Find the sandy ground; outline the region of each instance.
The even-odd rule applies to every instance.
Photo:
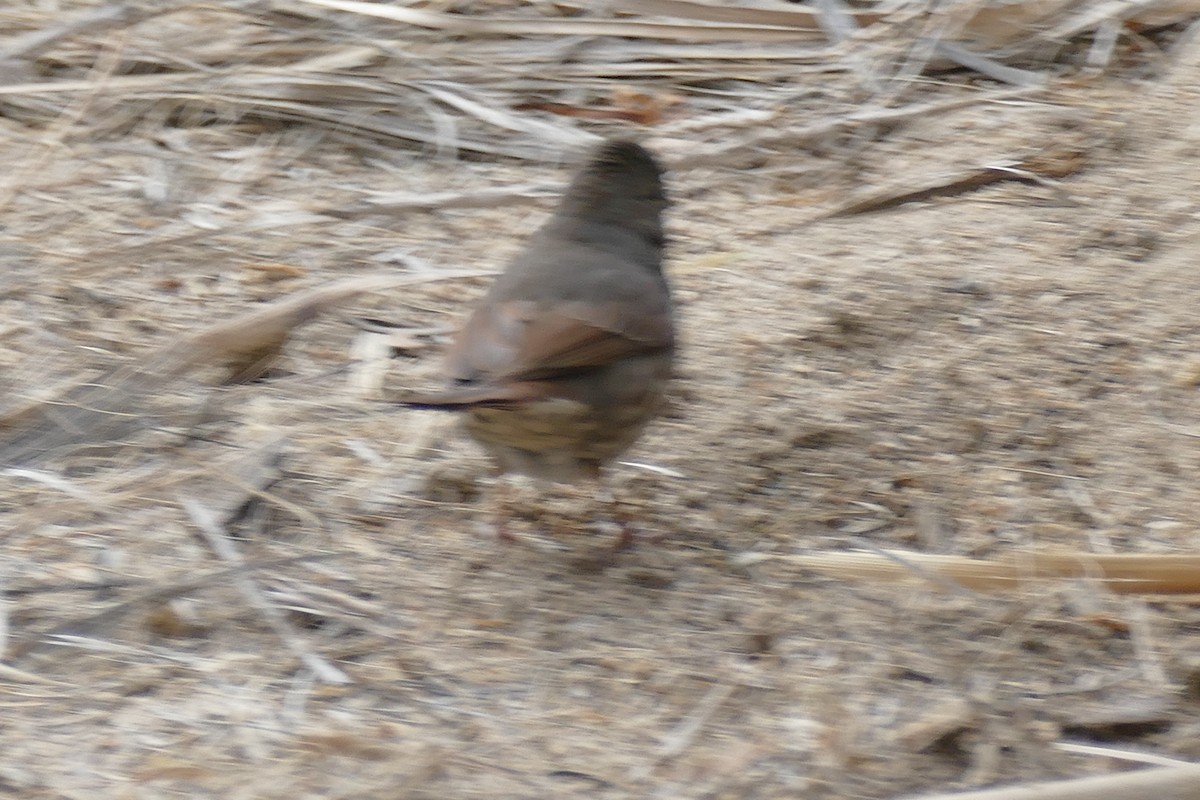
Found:
[[[1200,760],[1200,613],[1193,603],[1114,598],[1088,583],[1035,584],[1001,596],[949,591],[923,579],[881,586],[804,572],[791,556],[872,546],[989,558],[1045,546],[1092,552],[1189,552],[1200,546],[1192,518],[1200,502],[1200,285],[1194,260],[1200,235],[1200,48],[1189,44],[1155,74],[1071,83],[1044,96],[919,119],[872,141],[855,138],[764,156],[752,169],[696,168],[672,173],[671,263],[685,345],[671,409],[628,459],[669,469],[681,478],[623,465],[611,477],[651,541],[606,560],[612,533],[586,489],[523,490],[512,527],[526,544],[509,546],[490,537],[487,462],[442,416],[398,410],[354,391],[349,353],[356,329],[337,313],[300,328],[268,381],[213,392],[188,438],[173,424],[115,447],[51,455],[0,485],[0,568],[7,590],[8,671],[0,675],[0,788],[24,798],[544,797],[869,798],[1113,771],[1126,762],[1060,748],[1077,740]],[[141,253],[122,244],[138,233],[230,207],[291,210],[297,198],[328,202],[369,189],[415,191],[563,180],[565,169],[437,159],[413,150],[354,152],[304,130],[243,131],[239,145],[262,154],[230,162],[229,132],[179,127],[166,142],[145,130],[51,146],[5,119],[0,156],[14,166],[0,228],[4,384],[12,399],[131,360],[194,327],[336,278],[411,267],[388,255],[401,252],[442,268],[495,268],[545,216],[549,203],[295,224],[262,232],[237,227]],[[247,599],[184,509],[189,502],[218,509],[240,490],[228,477],[271,445],[281,449],[277,476],[248,514],[228,523],[232,546],[260,568],[246,573],[287,617],[304,646],[352,678],[345,686],[316,681]],[[1085,167],[1056,186],[1011,182],[949,198],[814,223],[814,213],[864,191],[1039,152],[1052,143],[1082,153]],[[347,311],[422,330],[452,327],[485,279],[440,281],[362,298]],[[440,338],[419,336],[388,367],[389,390],[436,385]],[[70,591],[72,583],[134,579],[137,585]],[[200,390],[183,384],[161,399],[184,407]]]

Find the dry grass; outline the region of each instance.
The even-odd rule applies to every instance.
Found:
[[[0,12],[0,214],[0,375],[0,585],[0,786],[23,797],[883,797],[1116,771],[1127,761],[1200,760],[1200,617],[1190,598],[1114,595],[1099,578],[1134,555],[1173,567],[1198,550],[1200,286],[1195,279],[1200,61],[1190,4],[947,4],[721,6],[672,0],[614,5],[609,16],[572,3],[440,2],[370,6],[337,0],[168,5],[8,4]],[[379,392],[435,384],[441,336],[544,212],[570,161],[595,137],[635,131],[673,165],[672,262],[686,344],[672,412],[647,437],[614,482],[659,540],[609,560],[586,491],[533,491],[518,501],[516,527],[529,547],[494,543],[482,523],[486,464],[442,418],[388,407]],[[1004,592],[978,595],[921,565],[985,563],[1004,570]],[[904,552],[905,581],[854,578],[862,549]],[[1050,580],[1028,552],[1072,552],[1083,577]],[[350,317],[378,318],[399,328],[367,334]]]

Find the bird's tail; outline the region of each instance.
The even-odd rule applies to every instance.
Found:
[[[395,401],[408,408],[428,410],[455,411],[479,407],[505,407],[535,398],[529,384],[518,383],[503,386],[472,386],[427,393],[416,393],[399,398]]]

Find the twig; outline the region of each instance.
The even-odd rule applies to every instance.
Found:
[[[670,166],[674,168],[713,165],[735,166],[739,161],[732,157],[742,153],[750,154],[761,148],[784,145],[797,145],[821,141],[839,132],[850,131],[869,125],[894,125],[984,103],[1031,98],[1042,92],[1044,87],[1020,87],[989,92],[948,100],[896,108],[867,108],[790,131],[770,131],[757,134],[743,140],[708,148],[697,148],[696,152],[675,160]]]
[[[1021,87],[1042,86],[1047,82],[1047,75],[1002,64],[994,59],[970,51],[955,43],[939,41],[934,49],[936,54],[957,64],[999,81]]]
[[[1075,754],[1095,756],[1157,766],[1187,766],[1189,762],[1161,755],[1125,749],[1121,749],[1080,742],[1061,741],[1053,744],[1056,749]]]
[[[1050,782],[1031,783],[962,793],[913,796],[906,800],[1093,800],[1097,798],[1119,798],[1123,800],[1200,800],[1200,765],[1153,768],[1137,771]]]
[[[45,632],[18,641],[11,649],[10,658],[22,657],[53,638],[79,634],[97,627],[145,604],[160,602],[218,583],[231,580],[245,573],[297,563],[344,557],[342,553],[318,553],[280,559],[247,562],[203,574],[194,578],[173,580],[166,585],[156,586],[86,617],[73,619],[57,624]],[[16,586],[5,591],[9,596],[64,591],[94,591],[138,585],[141,581],[109,581],[96,583],[73,583],[58,585]]]
[[[909,557],[909,554],[886,550],[867,540],[860,540],[861,544],[878,556],[892,562],[919,577],[931,582],[936,583],[944,588],[961,596],[972,596],[968,586],[934,570]]]
[[[84,488],[62,476],[51,472],[22,468],[8,468],[0,471],[0,475],[4,475],[21,478],[50,487],[86,504],[93,509],[103,507],[99,500]],[[0,589],[0,594],[4,593]]]
[[[374,213],[399,213],[417,210],[506,207],[519,204],[533,204],[562,193],[564,187],[560,185],[538,184],[528,184],[518,186],[489,188],[460,192],[421,193],[407,192],[380,192],[349,208],[328,209],[321,211],[325,215],[338,218],[351,218]]]
[[[664,738],[662,747],[657,760],[661,762],[677,755],[684,751],[709,719],[728,698],[737,687],[735,683],[718,683],[709,689],[688,715],[675,726]]]
[[[17,668],[7,664],[0,663],[0,678],[16,683],[30,683],[39,685],[65,687],[71,685],[66,683],[52,680],[28,671]]]
[[[803,9],[787,10],[727,5],[723,6],[686,0],[629,0],[613,3],[616,7],[642,14],[652,14],[711,22],[752,23],[816,30],[819,25],[818,14]],[[871,11],[855,10],[848,12],[858,25],[873,24],[886,15]]]
[[[536,35],[613,36],[699,42],[721,41],[788,42],[813,40],[813,32],[802,28],[748,24],[677,24],[628,20],[603,20],[580,18],[528,18],[516,20],[449,14],[350,0],[292,0],[299,3],[380,18],[411,25],[450,32],[458,35],[481,34],[528,36]]]
[[[293,630],[283,613],[268,601],[261,591],[247,575],[239,574],[233,580],[250,604],[261,612],[266,622],[294,655],[311,670],[318,679],[331,684],[347,684],[353,682],[349,676],[311,651],[301,637]],[[227,563],[240,566],[245,563],[241,556],[217,521],[214,513],[194,499],[183,496],[180,500],[182,506],[196,525],[201,534],[217,556]]]
[[[153,587],[142,595],[122,601],[119,605],[120,610],[124,610],[135,604],[164,600],[226,580],[238,573],[277,568],[294,564],[339,558],[342,554],[319,553],[274,559],[250,561],[236,567],[225,568],[206,573],[187,580],[173,580],[167,585]],[[29,583],[0,587],[0,597],[8,597],[69,592],[106,592],[114,589],[146,586],[150,581],[137,578],[124,578],[101,581],[78,581],[62,583]],[[60,626],[62,630],[73,629],[80,625],[80,621],[76,620]],[[100,613],[107,619],[114,615],[114,608],[109,607]],[[56,627],[53,632],[62,632]]]
[[[1200,594],[1200,554],[1126,554],[1110,555],[1081,552],[1037,553],[1017,553],[1003,560],[985,561],[954,556],[901,552],[902,559],[969,588],[986,591],[1004,591],[1018,589],[1036,580],[1086,579],[1095,581],[1116,594]],[[912,576],[910,565],[893,564],[889,555],[854,552],[773,556],[804,568],[817,570],[836,577],[883,581],[896,581]]]
[[[895,192],[887,190],[845,205],[819,217],[825,219],[877,212],[924,200],[961,195],[1001,182],[1016,181],[1048,187],[1060,194],[1065,201],[1070,199],[1058,183],[1037,171],[1034,167],[1050,172],[1057,178],[1082,169],[1085,162],[1083,154],[1073,151],[1055,154],[1060,162],[1052,163],[1048,158],[1036,157],[1013,164],[995,164],[983,166],[969,172],[930,181],[924,186]]]

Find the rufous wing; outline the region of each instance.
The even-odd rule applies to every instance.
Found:
[[[673,324],[666,304],[620,302],[593,304],[566,301],[552,309],[539,309],[531,302],[517,301],[480,307],[463,328],[447,356],[450,373],[462,386],[405,399],[405,405],[428,408],[510,404],[552,395],[554,379],[572,376],[637,356],[667,351],[674,346]]]
[[[551,380],[558,376],[602,367],[624,359],[667,350],[674,346],[673,328],[669,310],[665,305],[643,314],[631,313],[628,303],[591,304],[572,302],[538,314],[526,322],[512,362],[491,377],[491,381]]]

